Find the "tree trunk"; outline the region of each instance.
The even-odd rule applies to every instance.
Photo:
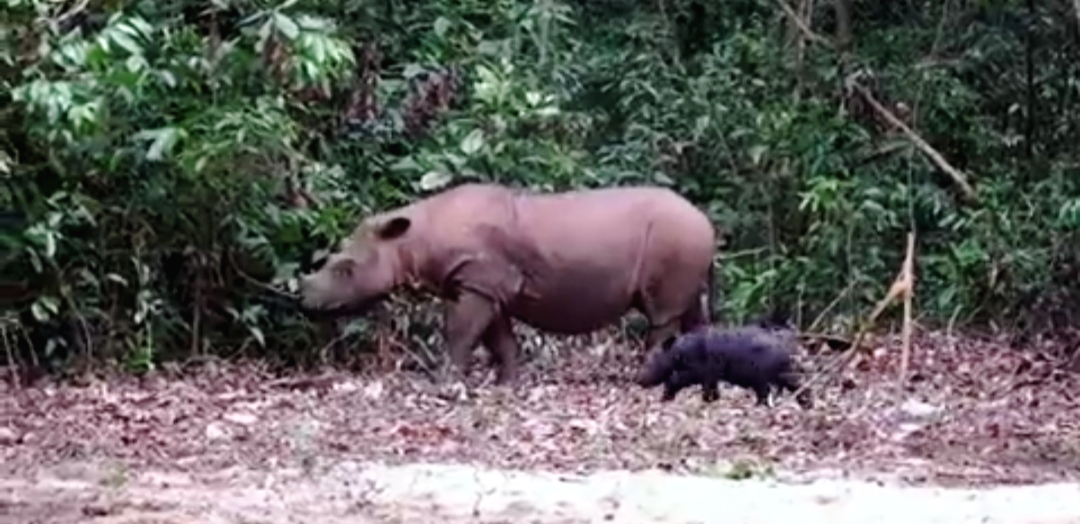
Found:
[[[1025,151],[1026,157],[1030,161],[1034,155],[1036,98],[1034,80],[1034,31],[1033,26],[1036,22],[1034,0],[1027,0],[1028,17],[1025,26],[1026,92],[1027,106],[1025,126]]]
[[[853,41],[851,18],[851,0],[834,0],[834,6],[836,21],[836,43],[840,51],[845,54],[849,51]]]

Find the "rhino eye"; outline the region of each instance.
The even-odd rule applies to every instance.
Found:
[[[353,268],[351,263],[344,262],[333,265],[332,269],[334,276],[343,279],[351,279],[353,275]]]

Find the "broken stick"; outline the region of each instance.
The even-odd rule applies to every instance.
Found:
[[[915,234],[909,231],[907,238],[906,256],[902,268],[902,277],[905,283],[903,310],[902,339],[902,348],[901,361],[898,378],[901,383],[907,379],[911,352],[912,308],[915,278],[914,264]]]
[[[841,354],[829,361],[822,370],[801,385],[794,394],[799,394],[828,375],[852,365],[860,354],[861,344],[865,335],[885,309],[899,298],[903,298],[905,306],[904,324],[902,337],[903,343],[901,369],[901,375],[905,377],[910,356],[911,302],[914,289],[914,256],[915,234],[911,231],[907,237],[906,254],[905,259],[896,278],[890,287],[885,297],[878,303],[869,317],[858,328],[849,348]]]

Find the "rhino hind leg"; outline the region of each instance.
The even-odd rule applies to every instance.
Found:
[[[504,315],[499,314],[495,317],[482,334],[482,343],[492,356],[493,363],[497,366],[496,373],[496,384],[506,384],[515,382],[518,378],[520,361],[520,349],[512,329],[510,319]]]
[[[643,301],[646,305],[643,311],[650,323],[649,333],[646,340],[645,354],[648,354],[670,337],[707,325],[703,311],[695,297],[692,304],[680,310],[673,307],[649,307],[649,301]]]
[[[679,318],[680,328],[681,332],[688,332],[698,328],[709,324],[708,313],[706,307],[701,305],[695,300],[694,305],[686,310]]]
[[[448,353],[456,374],[461,378],[467,376],[471,363],[471,352],[480,342],[483,335],[496,318],[497,314],[494,306],[489,300],[482,296],[471,292],[463,292],[448,307],[445,324],[446,342],[448,346]]]
[[[780,373],[777,379],[777,383],[781,389],[794,393],[798,391],[801,386],[801,382],[796,373],[789,370]],[[808,387],[805,391],[799,392],[796,398],[797,403],[804,409],[812,409],[813,405],[812,393]]]

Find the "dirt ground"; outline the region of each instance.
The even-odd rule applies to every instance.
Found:
[[[770,522],[798,513],[800,521],[860,522],[916,519],[955,522],[1080,522],[1080,418],[1075,377],[1055,372],[1050,362],[991,340],[960,339],[931,333],[917,337],[912,383],[901,389],[894,384],[896,341],[880,340],[881,350],[844,375],[846,384],[815,389],[815,409],[803,412],[790,396],[780,397],[772,409],[757,407],[750,392],[727,387],[716,404],[704,405],[696,388],[665,405],[658,390],[643,390],[627,382],[633,368],[613,357],[627,351],[610,343],[568,353],[549,363],[533,362],[518,388],[479,387],[468,391],[437,386],[412,372],[271,377],[252,365],[208,366],[180,377],[112,378],[78,386],[50,384],[0,390],[0,523],[521,522],[706,522],[721,514],[741,522]]]

